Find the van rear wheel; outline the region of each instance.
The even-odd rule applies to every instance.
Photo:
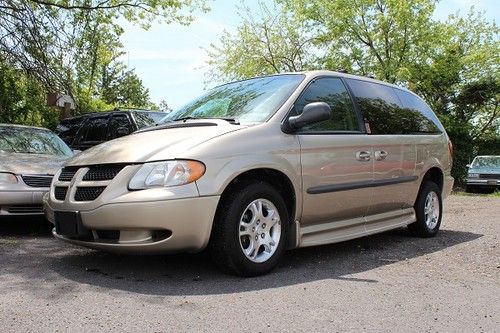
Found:
[[[414,207],[415,209],[417,221],[407,226],[409,227],[410,232],[416,236],[423,237],[432,237],[436,235],[440,227],[442,215],[442,197],[438,185],[431,181],[424,181],[422,185]]]
[[[285,250],[288,228],[288,215],[285,203],[279,192],[270,185],[264,182],[254,182],[240,185],[223,198],[216,215],[209,246],[209,250],[214,262],[227,272],[242,276],[255,276],[269,272],[277,265]]]

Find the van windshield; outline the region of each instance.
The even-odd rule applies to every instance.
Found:
[[[304,78],[303,74],[285,74],[273,76],[264,77],[235,82],[223,85],[212,89],[200,97],[195,99],[180,109],[171,112],[158,123],[164,123],[181,119],[206,118],[230,118],[242,123],[260,123],[265,121],[278,110],[297,87]]]

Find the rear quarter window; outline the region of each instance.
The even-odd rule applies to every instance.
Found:
[[[440,133],[439,122],[433,113],[427,105],[415,95],[393,87],[377,83],[353,79],[346,79],[355,97],[356,102],[361,110],[366,124],[369,129],[371,134],[410,134],[433,133]],[[431,119],[431,115],[435,118],[435,122]]]
[[[401,101],[403,105],[404,109],[410,112],[417,113],[421,115],[419,122],[414,130],[419,133],[439,133],[444,131],[444,129],[439,121],[437,117],[432,110],[422,99],[415,95],[411,93],[397,88],[393,88]]]
[[[133,116],[137,125],[138,129],[142,129],[143,128],[152,126],[160,122],[166,115],[166,113],[156,112],[132,112]]]

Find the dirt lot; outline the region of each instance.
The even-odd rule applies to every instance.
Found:
[[[51,238],[47,228],[37,226],[44,221],[2,221],[0,228],[0,325],[2,332],[21,331],[165,331],[180,332],[184,331],[279,332],[311,331],[332,332],[341,331],[500,332],[500,198],[452,196],[446,203],[442,230],[435,239],[411,238],[404,229],[340,244],[290,251],[276,271],[266,276],[248,279],[225,276],[212,266],[206,254],[144,257],[120,256],[74,247]]]

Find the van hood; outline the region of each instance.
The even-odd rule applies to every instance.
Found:
[[[150,161],[155,161],[179,158],[183,158],[187,151],[207,141],[230,132],[236,131],[246,127],[246,126],[231,124],[222,120],[213,120],[208,121],[195,120],[171,125],[154,127],[139,131],[129,135],[97,145],[78,154],[71,159],[67,161],[66,166],[77,166],[101,164],[122,163],[138,163]]]
[[[9,172],[20,175],[53,175],[60,169],[64,161],[69,157],[62,156],[39,154],[15,153],[0,153],[0,172]]]

